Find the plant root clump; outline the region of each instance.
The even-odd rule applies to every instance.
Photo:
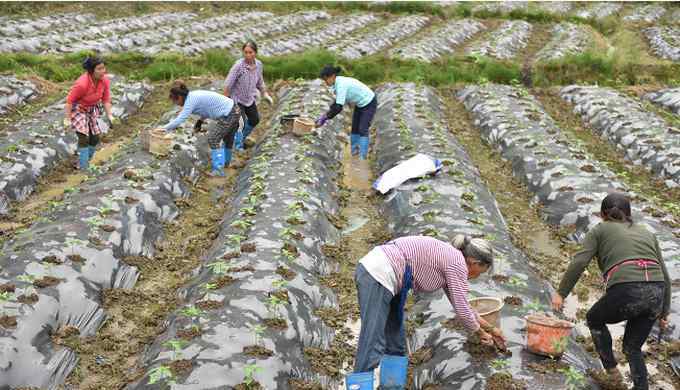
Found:
[[[286,280],[289,281],[293,280],[296,276],[296,273],[288,268],[282,266],[278,266],[280,267],[277,267],[276,273],[281,276]]]
[[[193,327],[191,327],[187,329],[181,329],[176,332],[177,337],[181,339],[189,341],[193,339],[202,335],[202,332],[200,328],[192,326]]]
[[[587,372],[595,382],[599,386],[601,390],[626,390],[629,388],[625,384],[619,381],[613,380],[611,376],[607,372],[603,370],[595,370],[589,369]]]
[[[44,288],[56,285],[60,283],[61,279],[55,277],[49,276],[44,276],[44,277],[40,279],[36,279],[33,283],[33,285],[37,288]]]
[[[515,306],[522,306],[523,304],[523,302],[521,298],[516,296],[508,296],[504,298],[504,303]]]
[[[267,318],[269,319],[264,319],[263,322],[267,327],[276,330],[284,330],[288,328],[288,324],[287,324],[286,320],[285,320],[281,318]]]
[[[506,372],[499,372],[493,374],[487,381],[485,388],[485,390],[526,390],[527,386],[525,382],[520,380],[514,379],[510,373]]]
[[[0,327],[7,328],[15,328],[17,325],[16,316],[11,316],[4,315],[0,316]]]
[[[260,358],[267,358],[273,355],[272,351],[262,346],[256,345],[252,345],[244,347],[243,352],[244,354],[255,357]]]
[[[203,300],[205,301],[200,301],[196,303],[196,307],[197,307],[202,310],[206,311],[219,309],[223,307],[223,303],[219,301],[209,300]]]
[[[28,295],[22,295],[18,297],[17,298],[17,302],[30,305],[34,304],[38,302],[39,298],[37,294],[32,294]]]

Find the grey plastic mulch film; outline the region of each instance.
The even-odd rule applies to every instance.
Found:
[[[366,14],[362,13],[348,15],[338,16],[318,26],[311,26],[297,31],[293,34],[266,40],[259,43],[259,50],[258,54],[264,56],[272,56],[281,55],[304,51],[313,48],[321,48],[332,44],[338,40],[345,39],[347,35],[383,20],[374,14]]]
[[[181,211],[174,201],[190,196],[190,189],[186,183],[195,183],[199,177],[199,170],[206,162],[198,151],[195,138],[190,136],[193,123],[187,122],[178,134],[172,155],[168,159],[160,160],[143,151],[137,139],[126,144],[101,168],[101,172],[65,195],[63,200],[55,203],[34,224],[0,247],[0,285],[4,291],[11,291],[0,300],[0,316],[16,317],[16,327],[0,328],[0,390],[24,386],[56,390],[74,368],[78,358],[72,350],[54,345],[50,337],[59,329],[69,326],[78,328],[81,338],[94,335],[106,319],[101,297],[106,288],[133,288],[140,274],[136,268],[125,263],[127,256],[154,257],[156,243],[163,241],[164,224],[177,218]],[[165,115],[163,123],[177,113],[173,110]]]
[[[680,129],[669,125],[666,121],[655,113],[647,110],[636,100],[609,88],[590,86],[568,86],[561,89],[560,96],[565,100],[573,104],[574,111],[598,133],[612,144],[630,161],[637,165],[641,165],[649,169],[656,175],[664,179],[667,186],[676,187],[680,185]]]
[[[599,20],[603,19],[620,11],[622,7],[622,4],[618,2],[592,2],[583,9],[578,10],[575,14],[575,16],[586,19],[592,19]]]
[[[141,47],[139,50],[143,53],[149,55],[167,51],[173,51],[188,55],[196,55],[210,49],[240,49],[240,44],[249,39],[261,39],[271,35],[289,33],[310,24],[331,18],[329,13],[322,11],[305,11],[284,15],[277,15],[266,12],[249,12],[235,15],[226,22],[212,24],[217,28],[214,32],[203,34],[199,32],[185,35],[167,42],[155,45]],[[240,24],[239,28],[224,28],[224,23],[236,25]],[[170,30],[171,37],[175,37],[174,33]]]
[[[468,48],[467,53],[471,55],[488,56],[503,60],[514,58],[521,50],[527,46],[532,32],[532,25],[526,21],[518,20],[512,20],[505,22],[495,30],[490,33],[488,38],[475,44]]]
[[[39,178],[47,174],[59,164],[73,156],[77,149],[77,137],[74,130],[64,128],[62,124],[64,113],[64,100],[44,108],[31,117],[20,121],[8,127],[6,132],[0,136],[0,171],[4,173],[0,179],[0,216],[7,215],[11,212],[11,203],[24,200],[36,189]],[[145,99],[151,91],[151,86],[143,82],[131,82],[112,75],[111,90],[114,117],[124,120],[141,108]],[[103,113],[99,122],[101,129],[108,131],[108,124]]]
[[[452,54],[456,48],[482,31],[487,28],[480,22],[473,19],[463,19],[459,20],[448,21],[443,25],[435,27],[435,30],[422,32],[400,44],[390,50],[390,56],[395,57],[418,60],[426,62],[430,62],[442,56]]]
[[[547,222],[555,226],[575,227],[575,232],[571,238],[579,242],[588,230],[600,222],[599,214],[600,202],[611,190],[625,191],[634,197],[633,208],[633,218],[640,223],[646,224],[658,239],[671,279],[676,281],[680,276],[680,230],[673,224],[672,217],[636,196],[634,192],[619,181],[614,173],[589,155],[575,142],[565,136],[551,117],[545,112],[537,101],[523,89],[492,84],[484,86],[470,86],[461,91],[458,96],[473,117],[475,126],[479,128],[484,140],[499,150],[503,158],[511,162],[514,175],[523,181],[535,196],[535,200],[543,206],[542,211]],[[680,323],[680,292],[676,289],[671,307],[671,322]],[[673,333],[674,337],[680,336],[680,330],[677,326]]]
[[[471,293],[476,296],[518,296],[533,310],[548,310],[549,296],[546,283],[530,270],[527,259],[523,253],[511,244],[506,224],[493,197],[488,190],[465,150],[449,132],[443,113],[444,105],[432,89],[410,84],[388,84],[378,89],[379,106],[374,125],[377,130],[376,151],[376,162],[379,172],[383,172],[418,152],[440,159],[445,167],[435,176],[407,182],[385,196],[383,206],[389,227],[395,237],[422,234],[449,240],[459,233],[488,239],[493,245],[497,257],[495,272],[511,276],[512,283],[498,284],[486,276],[471,283]],[[464,348],[467,334],[443,326],[443,322],[454,317],[455,313],[443,292],[417,295],[415,304],[409,311],[408,318],[422,321],[409,340],[411,352],[424,348],[432,348],[432,358],[415,368],[414,384],[417,389],[428,384],[436,384],[449,388],[482,389],[486,379],[493,373],[487,361],[475,360]],[[501,326],[513,356],[508,358],[510,370],[516,378],[524,379],[533,388],[558,388],[564,379],[557,375],[545,376],[529,371],[527,364],[543,359],[524,351],[524,317],[529,311],[506,305],[502,312]],[[572,339],[569,343],[565,359],[581,371],[593,366],[586,353]]]
[[[589,32],[583,25],[567,22],[562,22],[554,26],[552,30],[552,36],[550,40],[536,55],[537,61],[547,61],[556,60],[568,55],[575,55],[583,52],[591,41],[591,37]]]
[[[0,75],[0,115],[5,115],[13,108],[17,108],[26,103],[31,99],[35,97],[39,94],[38,87],[32,82],[28,80],[23,80],[11,75]]]
[[[655,26],[644,29],[643,31],[648,40],[652,50],[657,56],[666,59],[676,62],[680,61],[680,27],[666,26]]]
[[[680,116],[680,88],[669,88],[657,91],[651,92],[645,95],[644,99],[648,100]]]
[[[369,29],[362,34],[358,34],[330,45],[328,49],[337,53],[343,57],[350,59],[356,59],[376,53],[386,48],[395,44],[401,40],[416,33],[427,25],[430,21],[430,17],[419,15],[409,15],[400,17],[386,25],[373,29]]]
[[[34,19],[23,18],[19,19],[0,19],[0,36],[6,37],[19,36],[30,36],[43,33],[57,26],[61,29],[69,25],[73,25],[75,29],[79,24],[93,22],[96,15],[88,13],[65,13],[46,16]]]
[[[629,14],[624,17],[623,20],[629,22],[641,22],[650,23],[654,22],[664,16],[667,10],[664,6],[657,4],[648,4],[646,5],[638,6]]]
[[[193,281],[182,292],[185,304],[167,320],[167,328],[153,343],[145,355],[147,374],[137,382],[128,386],[128,390],[170,388],[174,390],[189,389],[229,389],[245,381],[248,374],[266,389],[287,389],[290,379],[317,382],[324,388],[336,388],[339,384],[337,379],[314,373],[303,352],[304,347],[328,349],[334,338],[334,332],[313,312],[321,307],[338,308],[337,298],[331,290],[320,285],[319,277],[337,270],[337,265],[327,261],[321,250],[322,244],[340,239],[340,231],[330,223],[326,215],[339,212],[336,181],[341,161],[341,145],[336,136],[345,124],[338,118],[318,130],[318,136],[295,137],[283,134],[279,122],[281,115],[292,113],[306,114],[314,118],[325,110],[330,102],[326,87],[311,82],[296,85],[281,93],[278,107],[269,125],[269,131],[238,178],[235,187],[231,210],[224,216],[220,234],[207,254]],[[191,360],[191,368],[187,375],[177,376],[169,369],[173,359]],[[168,346],[196,326],[201,334],[183,343],[178,356]],[[266,358],[254,358],[244,353],[244,348],[256,345],[269,349],[273,354]],[[272,319],[284,320],[288,328],[279,330],[266,327]],[[289,303],[271,297],[279,290],[287,290]],[[216,302],[218,308],[211,310],[195,310],[207,301]],[[294,278],[283,279],[281,268],[293,271]],[[255,244],[255,252],[240,251],[244,244]]]

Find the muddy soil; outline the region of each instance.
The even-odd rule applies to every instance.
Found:
[[[522,306],[523,304],[523,302],[521,298],[516,296],[506,296],[504,299],[504,303],[515,306]]]
[[[604,370],[599,370],[597,371],[593,370],[589,370],[588,373],[600,387],[601,390],[627,390],[628,386],[620,382],[612,380]]]
[[[526,384],[520,380],[514,379],[510,373],[504,372],[494,373],[486,382],[485,390],[526,390],[527,388]]]
[[[258,358],[262,358],[265,359],[273,355],[272,351],[262,346],[256,345],[250,345],[252,346],[248,346],[244,347],[243,352],[244,354]]]

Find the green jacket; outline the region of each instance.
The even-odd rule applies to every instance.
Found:
[[[593,257],[597,257],[599,268],[603,275],[614,267],[626,260],[639,259],[656,260],[657,264],[648,265],[647,270],[634,263],[623,264],[610,274],[606,288],[621,283],[651,281],[665,283],[665,292],[662,315],[668,314],[670,306],[671,292],[671,284],[657,239],[643,224],[635,223],[631,226],[628,222],[620,222],[604,221],[588,232],[583,242],[582,247],[574,256],[559,286],[558,293],[563,297],[567,297]]]

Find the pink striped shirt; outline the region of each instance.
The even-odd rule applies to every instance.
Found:
[[[234,63],[225,81],[226,86],[229,91],[230,97],[238,103],[248,107],[254,103],[257,89],[262,93],[264,92],[263,67],[261,61],[255,59],[255,65],[252,67],[246,63],[245,59],[242,58]]]
[[[423,236],[400,237],[381,246],[390,261],[397,278],[397,291],[402,288],[404,272],[407,260],[411,267],[413,274],[413,292],[430,292],[443,288],[456,314],[468,330],[473,331],[478,330],[479,326],[476,315],[468,303],[466,296],[469,290],[467,266],[462,252],[449,244],[431,237]]]

